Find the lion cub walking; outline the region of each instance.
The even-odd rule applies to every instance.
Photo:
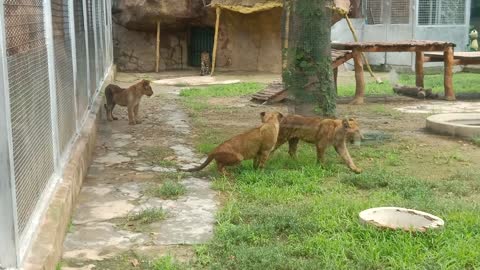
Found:
[[[289,155],[295,158],[299,140],[316,145],[318,162],[324,162],[324,156],[326,149],[332,145],[350,169],[356,173],[363,171],[355,165],[350,155],[346,144],[347,140],[351,142],[362,139],[358,123],[355,119],[330,119],[318,117],[307,117],[299,115],[289,115],[282,120],[280,126],[280,131],[275,150],[288,141],[289,145]]]
[[[266,162],[277,141],[279,130],[279,123],[283,116],[282,114],[277,112],[271,113],[261,112],[262,125],[258,127],[236,136],[226,141],[214,149],[208,156],[205,162],[198,167],[182,171],[190,172],[199,171],[206,167],[210,163],[215,160],[217,164],[217,168],[220,173],[226,174],[225,167],[238,165],[244,160],[254,159],[254,168],[264,168]]]
[[[150,81],[146,80],[142,80],[126,89],[120,87],[116,85],[111,84],[106,87],[105,92],[106,102],[105,107],[108,121],[118,120],[119,119],[113,116],[113,110],[115,105],[126,106],[128,109],[128,117],[130,125],[140,124],[139,116],[138,114],[140,101],[143,95],[151,96],[153,95],[153,91],[150,85]]]

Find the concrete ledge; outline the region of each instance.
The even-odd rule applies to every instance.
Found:
[[[79,136],[72,147],[68,161],[65,166],[62,176],[62,180],[56,186],[48,206],[37,230],[36,237],[32,243],[31,247],[25,258],[22,269],[29,270],[54,270],[61,258],[64,240],[71,218],[72,213],[85,176],[92,161],[96,143],[98,120],[104,112],[101,110],[103,102],[103,95],[98,95],[90,113],[89,113]],[[105,80],[102,89],[113,80],[115,72],[115,66],[113,66],[110,73]]]
[[[427,129],[436,133],[460,137],[467,138],[472,138],[480,135],[480,113],[452,113],[448,114],[440,114],[431,116],[427,118],[426,125]]]

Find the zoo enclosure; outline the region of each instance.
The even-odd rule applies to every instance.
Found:
[[[111,0],[0,0],[0,217],[0,269],[12,267],[20,267],[33,239],[41,217],[56,185],[61,180],[61,176],[72,145],[83,126],[86,118],[112,65],[113,60],[112,35]]]

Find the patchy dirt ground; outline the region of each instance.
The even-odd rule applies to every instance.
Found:
[[[210,182],[206,179],[185,176],[176,172],[176,168],[197,163],[197,156],[191,144],[192,134],[187,116],[177,104],[178,88],[172,86],[164,87],[153,85],[154,95],[150,98],[143,97],[140,109],[143,123],[129,127],[126,108],[115,108],[114,114],[119,117],[119,121],[107,122],[103,114],[100,122],[97,146],[93,163],[84,182],[64,246],[62,269],[124,269],[128,266],[135,266],[137,258],[149,258],[153,260],[158,257],[169,255],[180,261],[187,262],[194,258],[191,245],[203,243],[212,237],[217,205],[217,195],[210,187]],[[163,193],[162,186],[167,181],[179,184],[185,192],[173,200],[155,196],[157,190]],[[138,80],[138,76],[127,74],[117,74],[118,85],[126,87]],[[126,265],[120,266],[116,264],[120,257],[125,259]]]
[[[357,117],[365,134],[382,134],[390,139],[379,142],[377,146],[385,153],[390,151],[395,157],[393,162],[400,162],[397,170],[414,170],[418,176],[433,180],[449,174],[453,174],[463,169],[476,169],[480,164],[480,148],[470,141],[451,137],[432,134],[425,129],[425,121],[428,116],[435,113],[464,112],[478,112],[480,101],[463,102],[423,101],[412,99],[408,101],[395,101],[391,103],[372,103],[359,106],[343,104],[337,105],[337,113],[339,117]],[[194,133],[203,137],[207,137],[213,142],[219,142],[233,135],[259,124],[259,112],[275,110],[284,113],[291,113],[294,109],[286,103],[263,105],[252,103],[249,95],[244,97],[210,98],[206,101],[211,107],[200,112],[190,111],[194,125]],[[374,158],[370,153],[359,152],[355,150],[351,151],[355,161],[364,169],[379,165],[378,159]]]

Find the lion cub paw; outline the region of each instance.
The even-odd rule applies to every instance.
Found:
[[[135,125],[136,123],[131,121],[130,120],[129,125]]]
[[[351,170],[356,173],[357,174],[358,174],[362,173],[362,169],[358,168],[355,168]]]

